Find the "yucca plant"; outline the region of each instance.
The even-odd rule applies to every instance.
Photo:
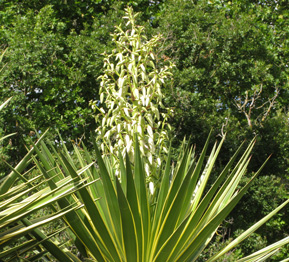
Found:
[[[237,188],[241,178],[246,172],[254,142],[253,140],[237,162],[236,160],[242,148],[237,151],[211,187],[206,189],[208,178],[214,170],[214,164],[220,151],[223,139],[219,145],[215,144],[207,158],[208,140],[199,158],[195,157],[192,149],[186,147],[177,165],[171,165],[170,152],[161,169],[160,189],[152,196],[145,179],[144,164],[136,138],[134,162],[130,161],[128,155],[124,158],[119,154],[120,165],[119,169],[120,177],[115,176],[116,172],[108,159],[104,161],[98,148],[94,143],[96,162],[84,145],[82,149],[74,146],[73,156],[65,147],[62,152],[49,143],[47,146],[42,140],[33,146],[37,156],[32,158],[40,177],[25,181],[26,174],[21,175],[16,169],[12,171],[24,182],[14,186],[1,196],[0,223],[1,227],[0,248],[14,241],[25,233],[32,237],[15,249],[21,253],[32,249],[37,259],[48,252],[61,261],[80,261],[80,257],[89,261],[137,261],[141,262],[166,261],[196,261],[202,252],[207,246],[221,223],[240,200],[261,170],[257,171],[254,177],[241,189]],[[72,254],[63,243],[59,243],[50,236],[38,241],[34,230],[47,223],[55,221],[61,216],[74,236],[74,241],[79,253],[79,257]],[[222,250],[212,256],[208,261],[215,261],[246,238],[286,205],[288,200],[246,231]],[[281,246],[289,242],[288,237],[240,261],[263,261]],[[27,216],[43,207],[49,207],[52,213],[48,216],[28,222]],[[14,251],[0,253],[0,258],[11,257]],[[46,186],[42,187],[39,183],[35,184],[37,178]],[[49,239],[52,246],[42,244]],[[3,232],[7,225],[11,227]]]

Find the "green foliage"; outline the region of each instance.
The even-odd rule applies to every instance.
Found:
[[[1,163],[3,160],[7,160],[8,158],[7,149],[9,148],[8,146],[4,146],[3,142],[4,140],[5,139],[15,134],[9,134],[5,136],[4,134],[2,118],[0,118],[0,149]],[[4,55],[7,50],[8,49],[4,50],[0,56],[0,74],[1,72],[5,66],[2,66],[2,62],[1,64]],[[0,111],[2,111],[4,107],[8,104],[11,99],[12,98],[10,98],[5,101],[6,102],[0,103]],[[0,165],[0,169],[1,171],[2,169],[1,167],[2,163]],[[0,178],[3,174],[2,175],[0,170]],[[9,143],[9,147],[11,139],[8,143]]]
[[[288,148],[287,141],[289,141],[288,108],[284,102],[288,100],[288,11],[286,1],[181,1],[167,1],[161,15],[157,18],[159,26],[155,30],[163,33],[166,40],[160,50],[160,57],[164,55],[175,63],[174,78],[173,86],[163,90],[165,97],[164,104],[174,107],[175,114],[170,123],[175,130],[176,138],[172,146],[178,147],[184,136],[189,137],[197,144],[203,143],[205,137],[203,132],[209,128],[215,127],[215,137],[228,133],[223,147],[224,151],[216,168],[222,168],[233,151],[237,149],[239,141],[251,139],[257,135],[254,160],[248,171],[253,172],[269,155],[273,154],[263,174],[272,177],[272,182],[276,180],[276,187],[288,186]],[[240,226],[238,214],[251,218],[246,220],[250,225],[257,220],[248,208],[251,207],[245,204],[239,204],[240,210],[237,212],[233,211],[234,222],[234,230]],[[266,213],[262,197],[253,190],[249,196],[255,199],[260,208],[259,213]],[[282,236],[287,233],[288,222],[281,219],[279,232]],[[266,230],[267,237],[273,241],[269,232],[275,232],[272,223]],[[278,190],[274,199],[282,199],[284,195]],[[281,217],[286,218],[286,211],[283,209]],[[265,184],[259,186],[265,188]],[[273,200],[270,205],[274,205]]]
[[[12,139],[8,140],[8,147],[4,142],[4,140],[13,135],[15,134],[12,134],[4,135],[3,124],[2,119],[0,119],[0,153],[1,159],[0,166],[0,170],[3,170],[3,166],[4,168],[5,166],[3,163],[3,161],[7,161],[9,157],[8,155],[8,151],[11,146],[11,140]],[[0,111],[8,104],[11,99],[12,98],[8,99],[3,103],[1,104],[0,102]],[[0,171],[0,177],[1,177],[5,174]],[[0,63],[1,61],[1,56],[0,58]],[[5,143],[7,141],[6,139]]]
[[[244,228],[260,219],[269,213],[271,208],[273,208],[277,206],[286,198],[287,190],[284,183],[282,183],[281,179],[274,176],[263,176],[256,179],[255,182],[244,196],[243,200],[238,204],[236,208],[232,213],[233,218],[232,219],[233,223],[227,227],[229,231],[234,232],[234,236],[238,236],[242,230],[238,230]],[[256,232],[255,238],[253,238],[249,241],[245,241],[237,248],[245,255],[247,255],[269,244],[274,242],[278,238],[287,236],[287,232],[286,228],[288,223],[288,210],[285,209],[279,213],[273,219],[266,223],[262,230]],[[244,178],[241,184],[244,184],[249,180]],[[284,259],[287,255],[284,252]]]
[[[196,261],[199,262],[205,262],[212,256],[231,242],[232,240],[231,238],[227,239],[220,235],[217,235],[212,239],[212,241],[208,246],[208,248],[204,250]],[[225,255],[215,261],[220,262],[225,262],[223,261],[230,262],[234,262],[239,260],[243,255],[240,249],[238,244],[238,247],[226,253]],[[249,239],[251,239],[254,237],[254,233],[253,233]],[[218,228],[217,234],[218,234],[219,229]],[[243,243],[239,244],[242,245],[242,244]]]
[[[4,87],[1,91],[2,96],[8,93],[15,94],[13,109],[10,114],[10,121],[16,122],[23,127],[33,129],[41,127],[56,126],[64,131],[69,129],[74,130],[78,135],[77,126],[85,126],[89,109],[84,109],[78,106],[86,102],[79,85],[81,80],[69,65],[65,49],[67,45],[65,40],[62,36],[66,25],[55,18],[53,10],[50,6],[46,6],[36,15],[32,12],[28,12],[25,17],[17,16],[15,23],[15,27],[5,32],[9,48],[6,60],[8,63],[1,76]]]
[[[92,115],[92,111],[88,106],[88,101],[95,96],[96,77],[102,65],[101,57],[98,52],[106,46],[106,42],[100,41],[108,35],[110,30],[109,26],[104,27],[102,31],[93,32],[92,30],[106,24],[111,17],[107,18],[101,16],[91,21],[94,25],[87,25],[80,35],[59,17],[53,6],[46,5],[38,10],[23,7],[24,3],[20,3],[23,9],[18,10],[18,5],[7,9],[0,14],[9,16],[9,24],[5,19],[1,20],[1,43],[9,48],[3,61],[7,64],[0,77],[0,96],[2,100],[10,96],[14,97],[10,105],[12,110],[2,110],[1,115],[6,134],[17,132],[17,136],[12,137],[10,150],[6,145],[5,149],[10,156],[10,163],[17,163],[27,150],[23,147],[23,139],[27,140],[35,129],[43,131],[48,128],[59,129],[66,140],[73,140],[78,142],[88,136],[90,131],[96,127]],[[36,139],[35,134],[30,137]]]
[[[176,64],[174,75],[174,86],[164,91],[168,104],[176,108],[176,116],[172,121],[172,126],[177,127],[179,142],[185,136],[192,135],[196,142],[203,140],[202,127],[215,125],[219,128],[229,120],[225,130],[229,131],[228,144],[233,145],[235,137],[251,139],[257,134],[262,134],[266,132],[262,128],[267,120],[276,115],[279,110],[284,116],[288,113],[283,103],[288,97],[288,67],[286,66],[288,59],[286,36],[288,36],[284,27],[285,20],[275,22],[276,14],[286,17],[288,12],[282,8],[275,10],[264,5],[251,4],[248,8],[244,2],[211,1],[211,5],[206,1],[181,1],[169,1],[158,19],[159,26],[156,30],[163,33],[166,40],[160,51]],[[262,19],[265,14],[270,21]],[[288,154],[283,151],[283,155]],[[260,160],[259,165],[264,159]]]
[[[108,153],[117,158],[119,151],[124,156],[127,151],[132,161],[134,157],[133,143],[134,145],[134,134],[137,133],[137,138],[140,144],[141,153],[147,161],[145,167],[148,176],[152,170],[161,165],[161,154],[168,151],[167,145],[169,140],[168,133],[170,126],[167,122],[172,110],[163,106],[162,101],[163,96],[161,89],[164,83],[165,79],[172,75],[171,71],[173,64],[160,68],[156,65],[155,58],[155,49],[162,37],[158,35],[148,40],[144,33],[144,27],[135,24],[138,13],[134,15],[131,8],[127,8],[125,18],[127,21],[126,25],[130,28],[125,32],[120,26],[116,27],[116,31],[112,36],[116,47],[111,54],[105,54],[104,63],[104,74],[99,77],[101,79],[100,88],[100,101],[91,101],[92,108],[97,111],[96,120],[99,126],[96,131],[98,135],[96,139],[101,141],[101,148],[106,155]],[[104,104],[104,107],[98,108],[99,102]]]

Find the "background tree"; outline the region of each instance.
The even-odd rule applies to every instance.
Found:
[[[159,59],[171,59],[176,65],[172,87],[166,90],[166,103],[174,106],[176,113],[171,124],[176,130],[176,145],[183,136],[191,136],[193,141],[198,145],[203,143],[205,130],[212,126],[216,127],[215,132],[216,136],[228,133],[225,145],[225,152],[229,153],[231,146],[237,146],[236,142],[251,138],[257,135],[256,156],[249,170],[254,168],[264,160],[264,147],[268,154],[274,153],[263,174],[268,176],[266,180],[262,178],[257,182],[260,189],[267,188],[278,193],[278,199],[276,203],[285,197],[285,191],[278,190],[282,184],[288,189],[288,152],[287,148],[288,134],[288,109],[283,102],[288,100],[288,40],[288,30],[283,28],[287,23],[288,11],[283,1],[278,1],[273,5],[267,4],[267,1],[249,2],[209,1],[168,1],[163,10],[162,14],[154,22],[159,25],[154,29],[164,33],[164,45],[159,54]],[[272,227],[268,230],[280,234],[287,234],[285,225],[288,223],[285,212],[275,222],[281,227],[277,228]],[[244,216],[251,217],[246,212],[248,202],[244,202],[239,205],[239,211],[233,217],[237,227],[240,226],[238,215],[243,212]],[[255,192],[252,198],[257,201],[259,207],[267,201],[265,195]],[[264,208],[254,210],[250,220],[245,223],[253,223],[260,212],[267,213]],[[218,165],[222,166],[228,155],[224,154]],[[271,239],[263,235],[263,239]]]

